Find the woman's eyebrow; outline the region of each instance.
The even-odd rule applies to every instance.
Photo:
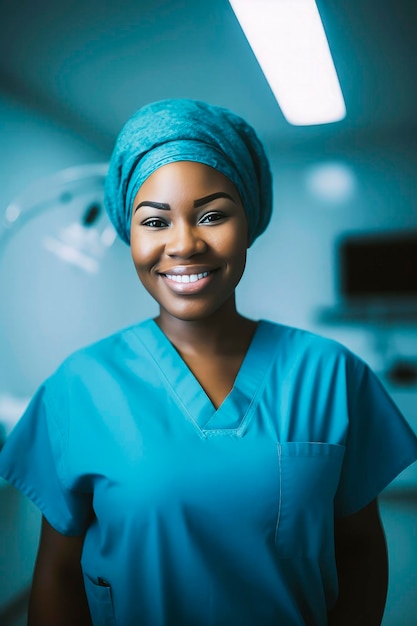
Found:
[[[171,209],[170,205],[166,203],[162,203],[151,201],[141,201],[136,207],[134,212],[136,212],[139,208],[143,206],[147,206],[153,208],[164,210],[171,210]]]
[[[194,201],[194,208],[198,208],[216,199],[221,198],[225,198],[229,199],[234,202],[236,201],[230,195],[225,192],[216,192],[201,198]],[[148,201],[146,200],[139,203],[136,207],[134,211],[135,213],[140,207],[145,206],[162,210],[171,210],[171,206],[167,203],[163,203],[152,201]]]
[[[226,198],[232,200],[235,204],[235,200],[228,194],[224,192],[216,192],[214,193],[194,201],[194,208],[198,208],[218,198]]]

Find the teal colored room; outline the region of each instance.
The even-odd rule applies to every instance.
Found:
[[[273,215],[269,228],[248,250],[247,269],[236,293],[239,309],[253,319],[269,319],[308,330],[341,342],[370,365],[417,434],[417,4],[411,0],[317,0],[346,105],[346,117],[333,123],[294,125],[287,121],[227,0],[122,0],[110,4],[92,0],[0,1],[0,447],[4,442],[38,387],[72,351],[156,314],[156,305],[138,281],[128,247],[117,238],[103,209],[103,184],[113,145],[122,123],[142,105],[166,98],[193,98],[229,108],[248,120],[256,129],[270,160],[274,183]],[[415,626],[417,620],[417,467],[415,463],[394,480],[379,497],[389,554],[390,576],[383,626]],[[40,513],[29,500],[0,478],[0,625],[24,625],[39,533]],[[379,271],[386,283],[386,295],[375,292],[372,275],[366,284],[366,261],[374,254],[380,259]],[[404,246],[412,251],[404,263]]]

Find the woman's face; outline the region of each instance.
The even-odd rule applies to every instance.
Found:
[[[200,320],[220,311],[234,309],[234,293],[245,267],[248,236],[247,219],[238,193],[232,182],[217,170],[199,163],[182,161],[165,165],[156,170],[143,184],[137,194],[133,204],[131,228],[131,253],[140,280],[160,306],[162,316],[168,315],[181,320]]]

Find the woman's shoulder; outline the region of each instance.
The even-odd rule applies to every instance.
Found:
[[[77,349],[68,355],[58,366],[50,377],[51,381],[57,382],[64,379],[79,377],[91,378],[93,374],[100,370],[106,369],[111,370],[128,361],[133,358],[137,359],[140,348],[140,343],[136,340],[139,330],[146,326],[149,321],[145,320],[109,334],[109,335]]]
[[[302,353],[327,356],[333,355],[340,358],[354,359],[357,358],[345,345],[333,339],[320,334],[308,329],[305,329],[268,320],[261,320],[260,325],[265,335],[269,336],[269,340],[280,350],[286,348],[290,350],[294,353]]]
[[[340,380],[351,381],[360,381],[370,368],[363,359],[337,340],[321,335],[313,331],[262,319],[261,330],[264,334],[264,341],[270,351],[275,353],[274,359],[282,376],[283,371],[293,375],[297,372],[304,372],[304,379],[307,372],[310,379],[316,381],[333,377],[337,373],[342,375]]]

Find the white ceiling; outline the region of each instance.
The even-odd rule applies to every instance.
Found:
[[[286,122],[251,52],[227,0],[0,0],[0,89],[47,113],[106,150],[110,148],[121,125],[138,107],[150,101],[170,97],[189,97],[201,99],[230,108],[248,119],[267,143],[289,147],[308,142],[325,142],[387,140],[417,137],[416,110],[417,0],[317,0],[328,36],[347,105],[347,118],[340,123],[318,127],[293,127]]]

